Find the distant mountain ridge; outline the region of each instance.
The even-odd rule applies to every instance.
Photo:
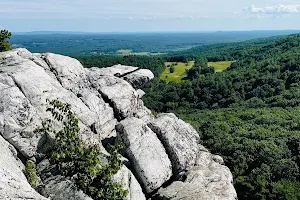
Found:
[[[125,51],[140,55],[162,54],[170,52],[180,52],[194,47],[212,44],[244,41],[259,38],[265,38],[275,36],[294,34],[300,32],[300,30],[280,30],[278,31],[227,31],[205,32],[160,32],[138,33],[98,33],[59,31],[40,31],[24,33],[14,33],[11,39],[11,43],[14,48],[20,47],[25,48],[35,53],[52,52],[72,56],[106,55],[124,55],[118,53]]]

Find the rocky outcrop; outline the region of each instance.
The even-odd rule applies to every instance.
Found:
[[[75,59],[68,57],[49,53],[43,54],[33,54],[25,49],[18,49],[7,52],[0,53],[0,147],[1,151],[0,160],[0,199],[41,199],[45,197],[53,199],[91,199],[76,187],[73,181],[54,172],[45,157],[44,152],[46,144],[50,146],[54,136],[33,132],[36,128],[41,126],[42,121],[51,117],[46,111],[46,99],[57,99],[72,105],[72,109],[79,120],[80,132],[80,137],[85,145],[98,144],[103,150],[103,161],[107,153],[101,144],[115,141],[123,144],[125,148],[123,154],[125,164],[111,180],[119,183],[130,192],[126,200],[142,200],[148,197],[159,199],[225,199],[231,200],[236,199],[236,193],[232,184],[232,176],[228,168],[223,165],[222,157],[212,155],[201,145],[199,136],[193,127],[178,118],[173,114],[160,114],[155,118],[149,109],[145,107],[141,98],[145,93],[139,88],[154,77],[152,72],[135,67],[118,65],[102,69],[96,68],[86,69]],[[29,159],[37,164],[37,170],[39,178],[38,188],[43,197],[30,187],[22,171],[24,167],[18,158],[16,151],[24,160]]]

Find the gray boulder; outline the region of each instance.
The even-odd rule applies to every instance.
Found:
[[[169,186],[165,188],[161,188],[156,195],[154,199],[184,200],[212,200],[210,199],[219,200],[236,200],[237,196],[236,192],[233,186],[233,179],[229,169],[225,166],[218,163],[213,160],[213,156],[208,152],[202,151],[199,155],[198,159],[195,166],[190,167],[185,175],[186,177],[184,181],[175,181]]]
[[[117,140],[122,143],[125,147],[125,153],[128,158],[131,162],[134,172],[145,190],[149,193],[160,187],[164,183],[169,180],[172,175],[172,168],[171,163],[165,150],[159,139],[158,139],[156,135],[147,125],[143,120],[135,118],[128,118],[120,122],[117,126],[117,134],[118,132]]]
[[[142,88],[144,85],[154,78],[154,75],[150,70],[146,69],[140,69],[138,70],[128,74],[123,77],[122,78],[127,81],[136,89]]]
[[[153,122],[149,123],[149,127],[155,132],[163,144],[171,160],[173,167],[174,173],[177,173],[195,164],[199,150],[199,145],[200,139],[198,134],[192,126],[179,119],[173,114],[159,114]]]
[[[121,120],[127,117],[132,117],[137,110],[141,108],[141,105],[139,100],[139,96],[135,89],[127,82],[119,78],[112,76],[102,76],[100,79],[99,76],[94,73],[89,73],[89,77],[93,87],[97,89],[101,94],[104,99],[108,102],[110,102],[110,104],[113,108],[115,112],[115,116],[120,120]]]

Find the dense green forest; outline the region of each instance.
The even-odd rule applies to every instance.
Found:
[[[194,67],[187,71],[185,80],[181,83],[167,82],[156,78],[145,88],[146,94],[143,99],[146,106],[157,112],[173,112],[192,124],[201,134],[203,144],[216,154],[223,156],[225,163],[233,173],[235,186],[239,199],[289,199],[293,200],[300,199],[300,106],[300,35],[292,35],[287,37],[275,37],[268,39],[261,39],[238,43],[220,44],[194,48],[179,55],[172,54],[164,57],[129,56],[121,57],[83,57],[79,58],[85,66],[105,67],[118,63],[130,65],[135,65],[153,70],[158,78],[164,67],[164,62],[185,62],[191,60],[195,61]],[[234,61],[228,69],[220,73],[215,73],[213,69],[207,66],[207,61],[229,60]]]

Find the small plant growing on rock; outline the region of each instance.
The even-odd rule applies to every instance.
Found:
[[[37,176],[36,171],[36,167],[34,163],[28,160],[26,163],[24,173],[30,185],[34,188],[35,188],[36,184]]]
[[[53,101],[46,100],[50,103],[46,110],[51,113],[56,122],[60,122],[62,126],[58,132],[53,127],[54,121],[50,120],[44,121],[41,129],[35,130],[37,131],[55,135],[55,139],[53,147],[50,151],[50,162],[57,167],[57,171],[61,174],[74,180],[79,189],[96,200],[122,200],[127,196],[128,191],[123,189],[120,184],[111,182],[112,176],[118,172],[122,164],[118,152],[123,147],[119,146],[108,146],[108,151],[110,155],[107,159],[107,164],[101,165],[99,156],[101,152],[100,146],[94,145],[85,147],[79,137],[79,133],[80,129],[78,125],[78,120],[71,110],[71,105],[69,104],[63,103],[58,100],[51,100]]]

